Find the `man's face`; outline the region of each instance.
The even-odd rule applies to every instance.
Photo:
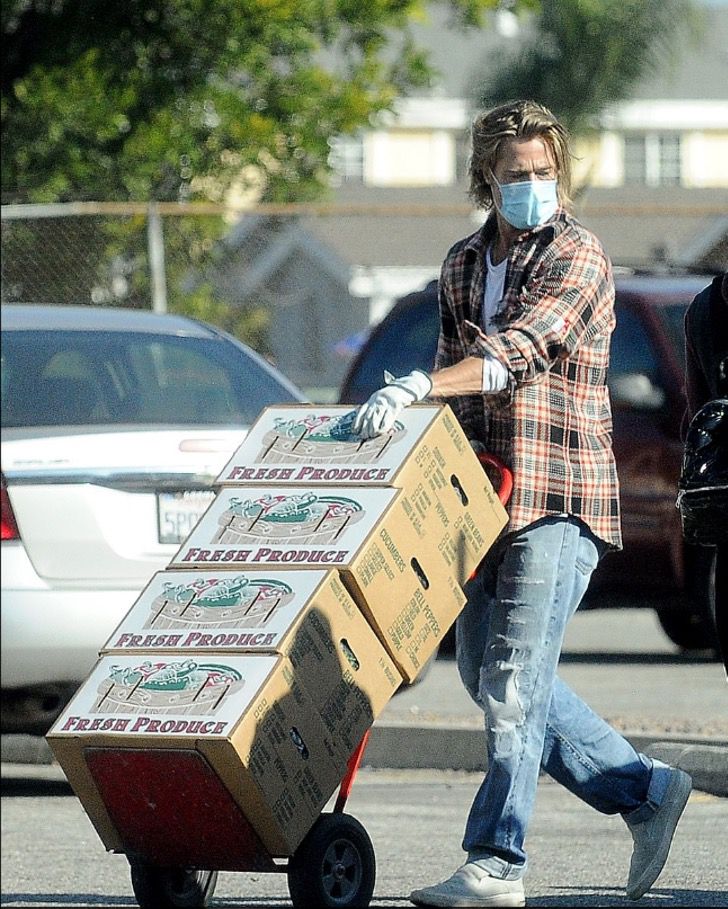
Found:
[[[493,172],[493,175],[500,184],[522,182],[532,180],[552,180],[557,179],[556,165],[550,148],[541,138],[526,139],[510,138],[502,142]],[[498,187],[492,183],[492,175],[487,172],[483,175],[500,202]]]

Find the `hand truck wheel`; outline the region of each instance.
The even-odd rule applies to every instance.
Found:
[[[369,906],[374,889],[376,872],[375,854],[370,838],[361,823],[353,817],[342,812],[321,814],[288,863],[288,885],[294,909],[364,909]]]
[[[205,909],[209,906],[217,881],[218,871],[159,867],[137,859],[129,859],[131,867],[131,881],[134,894],[141,909]]]

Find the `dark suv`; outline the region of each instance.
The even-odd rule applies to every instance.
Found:
[[[594,576],[586,604],[600,607],[625,603],[654,607],[664,630],[674,643],[688,650],[714,649],[714,559],[712,549],[685,545],[676,504],[677,484],[682,455],[681,425],[685,408],[683,318],[689,302],[711,281],[711,276],[647,274],[618,274],[615,280],[617,325],[612,341],[609,383],[614,419],[614,448],[620,480],[623,521],[624,550],[606,556]],[[373,330],[351,366],[338,396],[342,403],[361,403],[382,384],[385,368],[398,376],[414,368],[429,369],[433,363],[438,333],[437,282],[432,282],[423,290],[402,298]]]

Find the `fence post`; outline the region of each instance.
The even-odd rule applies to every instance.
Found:
[[[162,222],[156,201],[150,201],[148,208],[148,250],[151,279],[152,305],[153,312],[167,313],[167,299],[163,232],[162,227]]]

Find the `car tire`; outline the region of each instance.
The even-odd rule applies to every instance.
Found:
[[[291,859],[288,866],[288,885],[294,909],[366,909],[369,905],[375,887],[376,867],[375,855],[370,837],[360,822],[350,815],[340,812],[321,814]]]
[[[656,611],[659,623],[671,641],[684,650],[693,651],[709,651],[718,659],[718,646],[715,619],[715,577],[716,555],[713,547],[685,546],[686,584],[685,598],[676,606],[658,607]]]
[[[217,881],[218,871],[175,868],[162,868],[142,861],[130,859],[132,888],[140,909],[204,909],[209,906]]]

